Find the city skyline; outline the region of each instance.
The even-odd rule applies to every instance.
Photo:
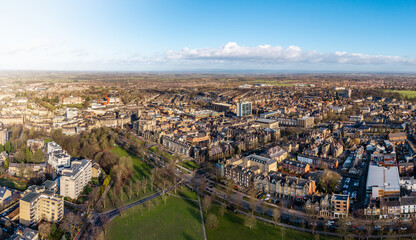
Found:
[[[414,11],[416,7],[416,1],[393,1],[339,2],[321,1],[317,2],[299,1],[294,2],[272,1],[253,2],[247,1],[206,1],[124,1],[120,2],[102,1],[73,1],[69,3],[49,1],[20,1],[12,2],[0,1],[0,27],[3,36],[0,40],[0,70],[54,70],[109,71],[244,71],[316,71],[401,72],[416,72],[416,48],[412,42],[416,36]]]

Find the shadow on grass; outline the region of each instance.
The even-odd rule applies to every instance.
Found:
[[[194,219],[200,221],[201,215],[200,217],[199,209],[199,205],[197,201],[192,201],[185,198],[189,198],[189,196],[188,196],[181,191],[178,191],[178,196],[182,197],[185,202],[191,207],[189,208],[187,208],[190,213]]]

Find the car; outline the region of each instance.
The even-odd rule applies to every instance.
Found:
[[[350,222],[347,222],[346,225],[349,226],[353,223]]]
[[[401,227],[400,230],[405,231],[407,230],[407,227]]]
[[[356,187],[359,186],[359,180],[356,180],[354,183],[355,188]]]
[[[349,183],[351,179],[349,178],[347,178],[345,182],[346,183],[348,184]]]
[[[348,189],[349,185],[348,187],[348,184],[346,184],[342,187],[345,189]]]

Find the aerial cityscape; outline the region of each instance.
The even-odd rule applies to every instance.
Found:
[[[153,239],[296,239],[414,239],[416,235],[416,54],[416,1],[192,1],[184,0],[102,1],[0,0],[0,239],[26,240]]]

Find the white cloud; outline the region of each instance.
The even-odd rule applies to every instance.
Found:
[[[201,48],[193,49],[185,48],[179,51],[174,51],[170,50],[165,52],[165,58],[168,60],[196,60],[200,61],[209,60],[220,60],[228,62],[247,62],[273,64],[295,63],[318,64],[316,63],[335,64],[355,64],[360,65],[364,64],[368,65],[389,64],[412,65],[416,65],[416,60],[414,59],[395,56],[375,55],[370,55],[359,53],[336,52],[334,53],[319,53],[316,51],[305,51],[297,46],[291,46],[284,48],[281,46],[259,45],[254,47],[240,46],[235,42],[230,42],[219,48]]]

